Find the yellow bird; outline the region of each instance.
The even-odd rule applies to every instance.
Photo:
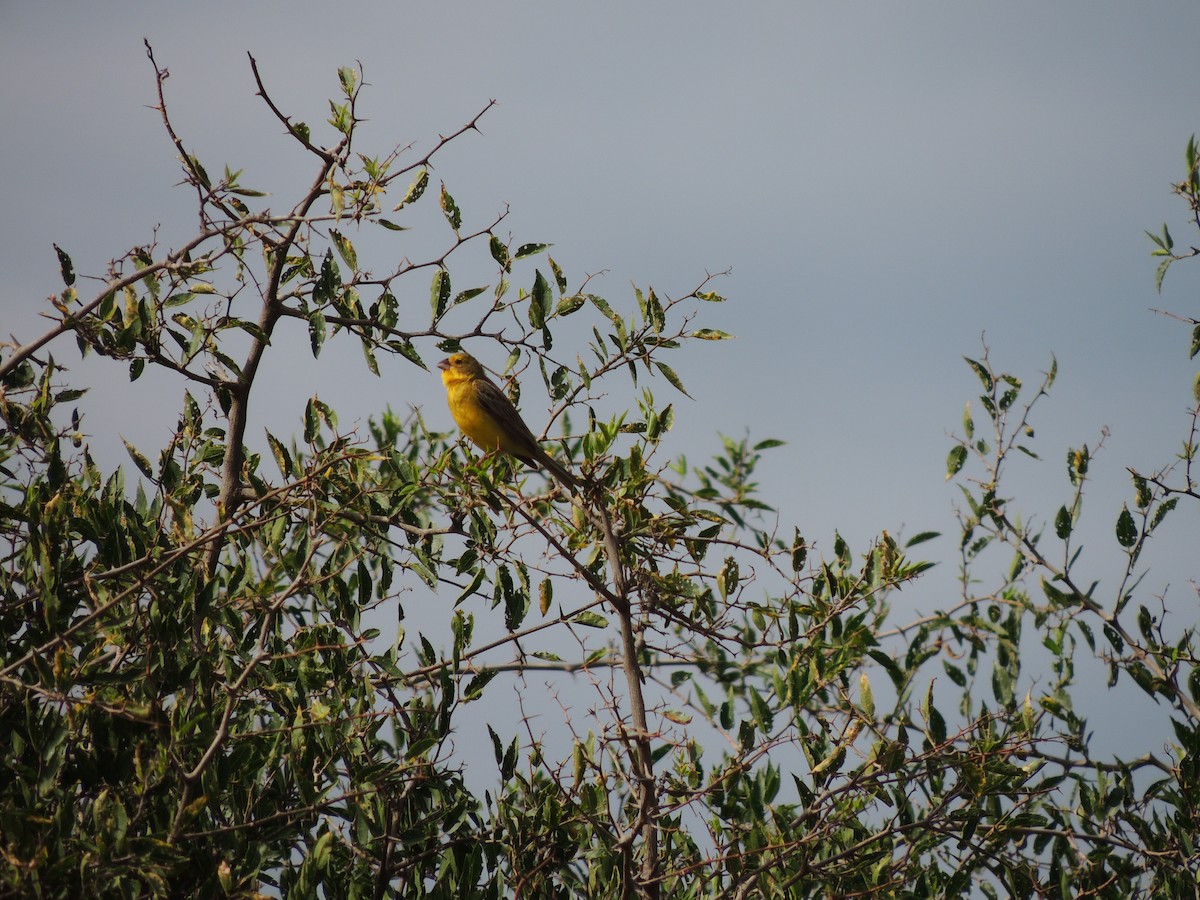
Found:
[[[487,377],[481,363],[463,351],[452,355],[438,364],[447,391],[449,408],[457,425],[470,440],[487,453],[504,452],[531,466],[544,468],[569,489],[576,490],[579,482],[565,467],[544,451],[507,396]]]

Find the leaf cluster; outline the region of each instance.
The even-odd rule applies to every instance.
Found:
[[[693,321],[718,295],[709,276],[679,295],[644,288],[617,302],[570,278],[541,241],[516,240],[430,180],[435,155],[473,130],[486,109],[421,156],[406,145],[372,157],[363,153],[362,72],[341,68],[325,137],[277,107],[252,59],[257,91],[315,173],[282,213],[229,166],[215,179],[173,128],[157,62],[160,110],[199,215],[196,235],[172,249],[149,242],[114,260],[97,293],[83,298],[69,252],[57,248],[65,288],[51,300],[52,328],[0,356],[0,618],[8,638],[0,664],[0,894],[205,896],[604,897],[1183,895],[1195,881],[1199,688],[1193,630],[1144,597],[1141,555],[1177,505],[1194,499],[1191,438],[1175,467],[1139,475],[1114,527],[1125,574],[1108,592],[1083,577],[1079,544],[1085,493],[1100,445],[1067,453],[1065,498],[1045,527],[1020,520],[1006,491],[1010,462],[1036,458],[1032,415],[1055,381],[1054,364],[1030,398],[1022,379],[994,368],[987,351],[968,363],[982,391],[947,459],[959,487],[959,596],[916,615],[896,595],[920,591],[930,563],[911,556],[939,534],[880,535],[856,551],[835,530],[826,544],[803,534],[760,495],[757,467],[782,441],[725,438],[711,461],[667,457],[666,435],[687,409],[679,356],[691,343],[732,337]],[[363,430],[344,429],[330,403],[310,397],[294,435],[253,434],[262,359],[294,351],[280,322],[303,321],[310,355],[347,340],[361,348],[366,373],[428,378],[426,356],[470,343],[501,351],[506,388],[583,485],[572,495],[505,458],[478,457],[413,411],[382,410]],[[151,452],[126,444],[133,469],[101,465],[90,453],[87,398],[55,357],[74,344],[137,377],[178,378],[184,397],[166,445]],[[1134,761],[1104,758],[1073,700],[1083,665],[1097,663],[1169,711],[1177,744]],[[438,224],[439,249],[418,259],[405,255],[427,209]],[[485,285],[458,276],[483,264],[495,274]],[[1031,643],[1049,659],[1048,676],[1029,665]],[[513,686],[520,687],[521,717],[502,711]]]

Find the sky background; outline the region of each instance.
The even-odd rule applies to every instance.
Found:
[[[1167,462],[1186,434],[1192,370],[1186,328],[1149,310],[1154,306],[1193,315],[1200,266],[1176,266],[1157,297],[1145,230],[1170,222],[1180,243],[1191,243],[1184,204],[1171,195],[1189,135],[1200,129],[1195,107],[1197,3],[1084,3],[607,3],[309,4],[16,3],[0,2],[0,185],[7,212],[0,226],[0,332],[27,340],[45,329],[36,317],[61,284],[52,242],[70,252],[80,273],[102,274],[107,261],[158,232],[167,245],[192,233],[192,202],[153,104],[155,85],[142,37],[171,74],[166,90],[177,130],[213,173],[225,162],[288,206],[314,170],[256,96],[246,54],[252,53],[277,104],[325,136],[326,98],[337,96],[337,66],[361,62],[369,87],[362,96],[363,140],[375,153],[412,141],[420,154],[496,98],[480,128],[439,155],[436,170],[476,227],[506,207],[515,241],[546,241],[573,281],[604,271],[588,288],[628,312],[634,283],[674,296],[689,292],[708,272],[733,271],[715,286],[731,302],[704,308],[698,325],[735,332],[737,341],[686,350],[675,365],[696,401],[678,397],[671,450],[701,461],[719,447],[717,432],[788,441],[764,460],[760,484],[781,517],[827,549],[837,528],[860,553],[877,533],[945,532],[920,554],[947,564],[898,602],[929,609],[952,599],[955,489],[943,481],[949,438],[977,387],[961,356],[977,356],[984,333],[996,365],[1033,383],[1056,354],[1060,381],[1034,421],[1044,462],[1021,461],[1013,488],[1027,513],[1049,518],[1066,498],[1065,451],[1111,429],[1086,506],[1093,516],[1085,556],[1099,577],[1112,573],[1113,523],[1130,490],[1125,465],[1151,470]],[[269,355],[249,432],[297,433],[305,400],[318,392],[348,425],[392,407],[422,406],[431,424],[451,427],[438,378],[390,360],[377,380],[364,371],[358,352],[312,364],[299,331],[287,350]],[[107,377],[66,343],[55,354],[93,387],[86,424],[98,453],[125,464],[119,434],[152,453],[164,444],[178,413],[181,384]],[[1181,509],[1173,532],[1145,559],[1184,623],[1194,621],[1197,514]]]

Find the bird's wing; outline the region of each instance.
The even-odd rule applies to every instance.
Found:
[[[480,405],[503,429],[506,435],[514,444],[514,448],[504,448],[510,451],[518,450],[521,455],[535,456],[538,448],[538,442],[512,403],[499,387],[487,379],[479,379],[477,398]]]
[[[544,450],[507,396],[491,380],[483,379],[478,384],[477,398],[480,405],[501,427],[513,445],[502,449],[530,465],[545,467],[572,490],[577,486],[577,480],[567,469]]]

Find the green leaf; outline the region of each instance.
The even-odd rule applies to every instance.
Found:
[[[1126,506],[1124,506],[1119,516],[1116,527],[1116,533],[1117,539],[1121,546],[1127,548],[1131,547],[1137,542],[1138,534],[1136,526],[1132,515]]]
[[[1119,653],[1124,652],[1124,642],[1121,636],[1111,624],[1105,623],[1103,627],[1103,631],[1111,646]]]
[[[500,766],[501,783],[506,783],[512,778],[515,771],[519,747],[518,744],[518,738],[514,737],[506,751]]]
[[[936,531],[925,531],[919,533],[910,539],[905,544],[905,548],[911,548],[927,541],[940,537],[941,533]]]
[[[868,655],[886,670],[894,685],[898,687],[906,683],[907,677],[905,673],[897,663],[897,661],[880,650],[876,649],[868,650]]]
[[[1043,577],[1041,580],[1041,585],[1048,600],[1057,607],[1065,607],[1074,604],[1074,596],[1055,587],[1047,580]]]
[[[595,628],[604,628],[608,626],[608,620],[604,617],[596,613],[589,611],[582,611],[574,616],[571,621],[574,623]]]
[[[716,575],[716,583],[719,594],[724,601],[736,588],[739,581],[739,569],[736,559],[730,555]]]
[[[468,301],[488,290],[486,286],[464,290],[458,293],[450,304],[452,307]]]
[[[753,746],[756,739],[756,731],[753,722],[749,720],[743,720],[739,723],[738,732],[738,740],[742,752],[748,752]],[[821,768],[826,768],[832,763],[834,763],[834,757],[830,757]],[[839,765],[833,764],[833,770],[836,774]],[[844,750],[834,755],[844,757]],[[813,773],[816,774],[817,767],[814,767]]]
[[[560,400],[566,396],[572,385],[565,367],[559,365],[550,376],[549,385],[551,398],[556,401]]]
[[[372,343],[368,340],[364,338],[361,342],[365,361],[370,372],[376,376],[380,375],[377,361]]]
[[[715,329],[703,328],[691,332],[690,336],[697,339],[712,341],[732,340],[735,336],[723,331]]]
[[[1153,632],[1154,621],[1152,616],[1147,607],[1143,605],[1139,607],[1138,620],[1139,629],[1144,637],[1149,643],[1155,640]]]
[[[566,292],[568,285],[567,280],[562,270],[552,257],[548,257],[548,261],[555,279],[560,295]]]
[[[859,683],[860,691],[860,706],[867,717],[873,719],[875,715],[875,704],[868,674],[865,671],[860,673]]]
[[[438,267],[432,280],[430,294],[433,313],[433,319],[435,323],[443,316],[446,311],[451,291],[450,277],[447,270]]]
[[[501,267],[507,272],[511,270],[511,263],[507,247],[500,238],[493,234],[489,236],[489,249],[492,256]]]
[[[340,220],[341,215],[345,208],[345,192],[343,187],[336,183],[328,183],[328,191],[330,199],[330,206],[336,220]],[[346,127],[344,121],[342,127]]]
[[[555,315],[560,316],[567,316],[581,309],[585,304],[585,297],[578,295],[565,297],[559,302],[555,311]]]
[[[1021,386],[1020,380],[1011,375],[1003,375],[1000,380],[1010,384],[1010,388],[1006,389],[998,400],[998,407],[1002,410],[1006,410],[1010,408],[1015,401],[1019,393]]]
[[[417,172],[405,193],[404,197],[399,204],[395,207],[393,211],[397,211],[409,204],[414,202],[420,198],[428,185],[429,179],[429,174],[427,169],[423,168]]]
[[[651,288],[645,302],[644,315],[654,329],[656,334],[661,334],[666,324],[665,312],[653,288]],[[699,336],[703,339],[714,340],[724,339],[719,337],[703,337],[698,332],[693,336]],[[710,332],[715,335],[724,333],[714,331],[710,329],[701,329],[702,332]]]
[[[385,328],[390,329],[394,328],[398,321],[399,304],[397,299],[391,291],[384,289],[371,311],[371,317],[377,321]]]
[[[664,363],[655,361],[655,365],[668,381],[674,387],[686,396],[691,397],[684,387],[682,382],[674,371]]]
[[[440,205],[447,221],[453,230],[457,233],[461,227],[462,219],[462,215],[460,210],[453,198],[447,190],[443,181],[440,191]]]
[[[1152,494],[1147,479],[1135,473],[1132,473],[1132,478],[1135,491],[1135,504],[1138,509],[1143,510],[1148,507],[1152,499]]]
[[[206,171],[200,162],[198,157],[192,154],[188,154],[185,158],[189,168],[199,184],[208,189],[212,187],[211,181]]]
[[[298,474],[294,469],[293,462],[289,452],[282,442],[278,440],[275,436],[268,431],[266,437],[280,473],[286,478],[291,478]]]
[[[546,317],[550,314],[553,302],[552,291],[550,285],[539,270],[535,270],[535,278],[531,298],[530,321],[534,328],[543,328]],[[533,312],[536,307],[537,313]],[[538,320],[535,324],[535,318]]]
[[[1174,260],[1168,257],[1162,261],[1156,270],[1155,277],[1155,285],[1157,292],[1161,293],[1163,281],[1167,270]]]
[[[357,84],[357,74],[353,68],[347,66],[338,68],[338,76],[343,91],[348,97],[352,95]]]
[[[1150,523],[1149,530],[1152,531],[1157,527],[1164,517],[1174,509],[1178,502],[1179,497],[1174,497],[1159,505]]]
[[[311,348],[314,358],[319,357],[327,332],[327,325],[325,317],[320,309],[312,309],[307,317]]]
[[[494,758],[498,765],[502,764],[504,753],[500,738],[497,733],[493,730],[489,723],[486,726],[493,743]]]
[[[505,606],[505,626],[510,632],[518,629],[528,613],[530,606],[530,597],[528,591],[512,587],[506,583],[504,592]],[[501,570],[501,575],[505,574],[505,570]]]
[[[428,371],[428,368],[416,349],[411,342],[407,341],[390,341],[386,344],[390,349],[401,354],[407,359]]]
[[[947,660],[943,660],[943,667],[950,679],[959,687],[965,688],[968,684],[967,677],[959,667],[952,664]]]
[[[331,117],[327,120],[331,125],[344,134],[350,135],[353,124],[353,117],[351,113],[349,103],[337,104],[330,102]],[[339,210],[344,208],[341,198],[345,195],[340,185],[330,183],[330,195],[334,200],[334,209]]]
[[[57,255],[60,265],[61,274],[64,282],[68,287],[74,284],[75,280],[75,273],[72,261],[66,252],[61,249],[57,244],[52,244]]]
[[[804,567],[807,557],[807,546],[806,541],[797,528],[794,528],[794,537],[790,552],[792,568],[794,572],[799,572]]]
[[[188,304],[194,299],[195,295],[192,291],[186,291],[173,294],[166,298],[163,304],[163,308],[172,308]]]
[[[957,445],[950,450],[947,459],[947,469],[946,480],[949,480],[961,471],[964,466],[967,459],[968,453],[966,446],[962,445]]]
[[[542,252],[552,245],[548,243],[525,243],[518,248],[515,254],[514,258],[519,260]]]
[[[989,369],[979,362],[963,356],[964,359],[975,372],[977,376],[983,385],[985,390],[989,392],[993,390],[994,386],[994,381]]]
[[[1096,647],[1094,635],[1091,628],[1082,620],[1076,618],[1075,623],[1079,629],[1092,652],[1095,652]]]
[[[459,595],[454,604],[455,608],[458,606],[477,591],[484,579],[485,571],[482,567],[477,567],[471,582],[468,585]]]
[[[340,232],[336,230],[331,230],[330,234],[339,254],[348,266],[353,270],[357,270],[357,259],[356,252],[351,242]]]
[[[337,295],[341,280],[338,267],[332,256],[332,251],[327,250],[323,260],[319,277],[313,285],[312,294],[313,302],[318,305],[322,305],[333,302]],[[192,284],[192,289],[196,291],[196,286]]]
[[[470,702],[481,697],[485,686],[499,673],[499,670],[491,669],[493,670],[485,670],[472,678],[466,685],[463,690],[463,702]]]
[[[926,713],[927,721],[932,739],[935,744],[941,744],[945,742],[947,735],[947,727],[944,718],[938,709],[930,704]]]
[[[609,319],[622,335],[626,329],[624,322],[604,299],[596,295],[589,294],[585,297],[589,301]]]
[[[1090,452],[1088,446],[1084,445],[1078,449],[1072,448],[1068,450],[1068,456],[1067,460],[1069,477],[1072,484],[1076,485],[1087,475],[1090,459]]]
[[[770,733],[773,729],[774,717],[769,705],[752,686],[749,692],[749,703],[751,714],[758,729],[765,734]]]
[[[122,438],[125,447],[136,466],[142,474],[148,478],[153,478],[153,469],[148,459],[142,454],[127,440]]]
[[[1073,527],[1072,516],[1065,506],[1061,507],[1056,516],[1055,525],[1056,534],[1060,539],[1065,540],[1070,536]]]

